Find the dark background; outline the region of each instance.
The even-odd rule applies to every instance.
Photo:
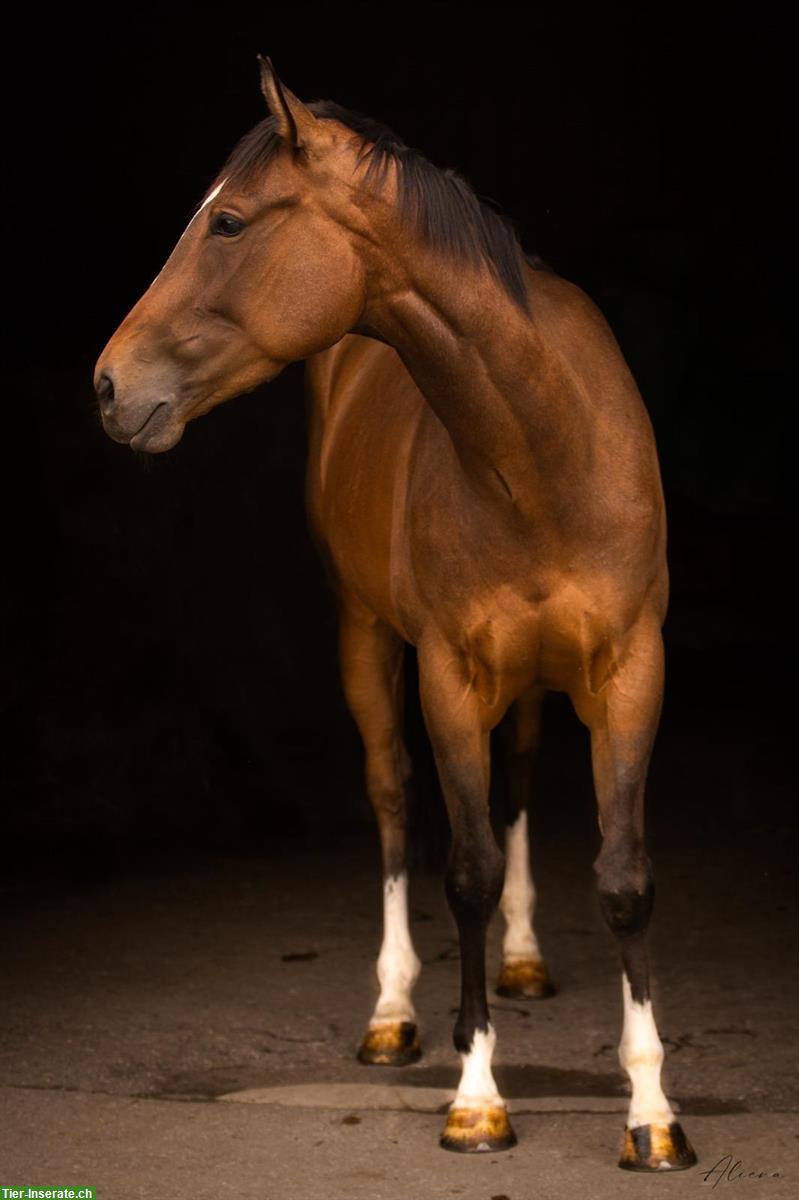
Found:
[[[382,119],[441,166],[453,165],[517,222],[525,245],[588,291],[609,319],[641,387],[657,434],[669,510],[673,599],[667,628],[668,692],[649,793],[654,838],[676,832],[713,848],[731,837],[781,845],[793,824],[794,563],[796,339],[790,250],[796,207],[789,189],[792,55],[789,23],[780,9],[732,10],[704,30],[667,13],[582,27],[576,13],[548,22],[521,8],[435,5],[387,12],[378,6],[296,7],[247,24],[229,7],[156,21],[80,19],[18,33],[7,42],[7,285],[17,325],[6,354],[2,729],[5,742],[2,828],[9,866],[29,876],[58,862],[104,872],[140,853],[260,849],[289,838],[318,841],[369,825],[370,816],[360,780],[360,749],[336,681],[334,608],[305,526],[302,492],[305,420],[301,366],[190,426],[180,446],[160,459],[137,456],[103,435],[91,389],[92,363],[117,325],[157,272],[234,142],[263,115],[254,54],[270,53],[287,84],[304,99],[325,97]],[[541,841],[577,828],[594,837],[586,738],[562,697],[551,698],[536,820]],[[441,840],[440,808],[419,716],[411,695],[408,733],[418,762],[421,822]]]

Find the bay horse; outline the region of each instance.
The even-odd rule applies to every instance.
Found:
[[[177,444],[188,421],[276,376],[287,363],[305,358],[312,405],[307,491],[312,525],[337,586],[343,690],[364,742],[366,784],[379,824],[384,870],[384,935],[378,961],[380,995],[359,1053],[363,1062],[402,1064],[420,1055],[411,992],[420,968],[407,925],[406,820],[410,764],[400,731],[403,642],[417,647],[421,705],[452,827],[446,891],[460,940],[461,1000],[453,1037],[463,1068],[440,1144],[454,1151],[499,1151],[516,1140],[490,1068],[495,1041],[486,998],[485,929],[499,902],[507,922],[499,990],[528,998],[552,991],[531,922],[535,894],[529,864],[526,807],[543,694],[564,691],[589,731],[602,845],[594,866],[601,907],[621,950],[624,1020],[619,1055],[633,1086],[620,1166],[643,1170],[689,1167],[697,1160],[659,1083],[663,1052],[652,1011],[645,940],[654,891],[644,839],[644,786],[664,689],[661,628],[667,606],[664,505],[652,429],[634,382],[603,316],[581,291],[524,254],[509,223],[482,205],[460,175],[438,169],[381,125],[328,101],[305,105],[281,84],[269,60],[259,60],[268,116],[240,142],[197,210],[163,269],[109,341],[97,364],[95,382],[104,429],[113,439],[152,454]],[[503,857],[489,821],[489,736],[509,709],[513,725],[510,814]]]

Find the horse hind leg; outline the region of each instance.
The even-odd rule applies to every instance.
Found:
[[[506,747],[507,783],[505,817],[505,879],[500,905],[506,925],[503,941],[502,965],[496,988],[498,995],[520,999],[544,998],[553,995],[554,991],[533,927],[536,893],[531,871],[527,808],[531,791],[533,768],[539,742],[543,690],[535,688],[518,700],[511,712]]]
[[[365,769],[367,791],[379,825],[383,866],[383,938],[376,967],[381,992],[357,1056],[364,1064],[401,1066],[417,1061],[421,1054],[411,993],[421,966],[414,950],[408,923],[407,851],[406,838],[410,761],[401,737],[403,644],[396,633],[353,600],[341,609],[340,654],[342,681],[347,702],[361,734],[366,756]]]
[[[597,696],[577,702],[578,712],[591,730],[593,768],[603,842],[594,866],[600,901],[607,923],[619,942],[623,971],[624,1023],[618,1058],[631,1081],[632,1095],[619,1167],[630,1170],[649,1171],[687,1168],[697,1163],[695,1155],[663,1091],[660,1078],[663,1053],[652,1008],[645,937],[653,901],[653,883],[650,863],[644,845],[644,789],[648,763],[659,716],[662,692],[662,645],[659,628],[647,625],[634,631],[618,672]]]
[[[442,1148],[460,1152],[488,1152],[511,1148],[516,1142],[505,1105],[492,1075],[492,1059],[497,1036],[490,1021],[486,994],[485,961],[486,929],[501,896],[504,860],[491,828],[488,803],[489,781],[489,733],[481,724],[479,701],[456,664],[458,660],[449,647],[440,647],[438,653],[420,647],[420,687],[423,710],[450,819],[452,841],[446,880],[447,898],[458,929],[460,946],[461,1000],[453,1040],[461,1056],[462,1072],[455,1098],[450,1108],[441,1141]]]

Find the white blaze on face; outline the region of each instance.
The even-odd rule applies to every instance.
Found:
[[[184,235],[203,210],[218,196],[227,181],[226,177],[211,191],[202,203],[190,221],[186,231],[184,231]]]
[[[227,181],[227,176],[212,190],[202,203],[195,214],[194,214],[180,238],[178,244],[186,235],[203,210],[218,196]],[[154,278],[153,283],[160,277],[161,271],[159,275]]]
[[[649,1124],[669,1125],[674,1119],[674,1114],[662,1090],[660,1076],[664,1054],[655,1023],[650,999],[640,1003],[632,998],[630,985],[625,973],[623,977],[624,1025],[619,1051],[619,1058],[631,1081],[632,1095],[628,1120],[628,1128]]]
[[[421,964],[413,949],[408,922],[407,876],[404,871],[399,876],[387,878],[384,882],[384,925],[383,940],[377,964],[377,973],[382,990],[370,1025],[408,1021],[413,1022],[416,1016],[411,998],[411,991],[420,971]]]
[[[452,1105],[453,1108],[484,1108],[504,1106],[504,1102],[499,1094],[493,1076],[491,1066],[496,1040],[496,1035],[493,1026],[489,1024],[486,1031],[476,1030],[469,1052],[461,1055],[462,1063],[462,1073],[457,1092]]]
[[[503,942],[503,957],[505,962],[541,958],[540,949],[532,927],[532,917],[536,896],[530,867],[527,812],[522,810],[514,823],[506,829],[506,862],[504,886],[500,904],[507,926]]]

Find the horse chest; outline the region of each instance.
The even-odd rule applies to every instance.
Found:
[[[435,627],[462,654],[466,675],[486,707],[501,711],[533,684],[579,696],[595,696],[617,670],[615,642],[607,614],[582,591],[563,587],[544,599],[533,599],[508,585],[501,585],[481,597],[453,606],[446,620]]]

